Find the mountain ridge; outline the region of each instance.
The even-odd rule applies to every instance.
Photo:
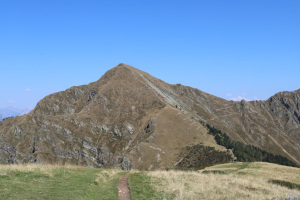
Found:
[[[272,153],[286,156],[299,164],[300,156],[300,123],[300,114],[299,105],[300,101],[299,90],[295,92],[279,92],[265,101],[249,101],[233,102],[209,94],[197,89],[179,84],[171,85],[131,66],[122,63],[107,72],[98,80],[87,85],[74,86],[64,91],[48,95],[40,101],[30,113],[24,116],[5,120],[0,123],[0,162],[5,163],[44,162],[57,163],[68,163],[91,166],[108,166],[127,169],[131,168],[144,169],[150,169],[172,167],[177,162],[181,149],[191,145],[202,143],[224,152],[228,150],[217,144],[213,137],[207,134],[207,129],[202,125],[209,124],[225,132],[233,139],[248,144],[254,145]]]

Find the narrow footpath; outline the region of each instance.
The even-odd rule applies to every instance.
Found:
[[[119,200],[131,200],[130,196],[130,192],[128,183],[128,179],[130,175],[130,173],[126,173],[128,174],[123,175],[120,179],[117,186],[118,190],[118,194]]]

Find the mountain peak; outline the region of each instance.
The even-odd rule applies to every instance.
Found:
[[[133,70],[137,70],[137,69],[129,65],[122,63],[119,64],[113,68],[111,69],[119,70],[126,69],[132,71]]]
[[[122,67],[131,66],[124,63],[120,63],[115,67]]]
[[[28,115],[6,120],[0,122],[0,163],[25,163],[29,162],[66,163],[89,166],[112,166],[127,169],[131,168],[144,169],[171,167],[178,162],[182,149],[193,145],[200,144],[216,148],[217,150],[226,151],[225,147],[219,146],[212,137],[207,134],[206,124],[228,134],[232,139],[246,144],[253,145],[275,154],[286,156],[299,163],[300,159],[299,146],[299,139],[300,115],[299,106],[300,98],[298,94],[275,98],[271,101],[251,102],[230,102],[205,93],[197,89],[180,85],[171,85],[127,64],[121,63],[105,73],[98,81],[85,85],[72,87],[64,91],[49,95],[40,101],[32,112]],[[284,139],[285,143],[280,143]]]
[[[107,83],[111,81],[114,82],[118,82],[121,84],[126,84],[130,82],[136,81],[140,82],[144,82],[145,85],[147,85],[147,80],[155,81],[159,80],[147,73],[129,65],[122,63],[121,63],[107,71],[97,82],[97,83],[101,85]],[[145,78],[147,79],[145,83]]]
[[[141,73],[141,71],[129,65],[122,63],[119,64],[106,72],[101,78],[100,80],[105,79],[109,79],[115,76],[116,75],[124,77],[128,76],[128,75],[133,73],[134,72],[140,71]]]

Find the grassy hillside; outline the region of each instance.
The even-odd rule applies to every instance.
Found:
[[[203,170],[190,172],[180,171],[159,171],[147,172],[147,175],[151,177],[152,185],[156,191],[174,195],[171,199],[274,199],[290,199],[300,199],[300,190],[296,188],[300,185],[300,169],[298,168],[290,167],[267,163],[253,162],[255,163],[233,163],[217,165],[206,168]],[[293,185],[295,189],[289,189],[287,185]],[[288,182],[290,184],[285,184],[284,182]]]
[[[212,166],[198,171],[132,171],[129,180],[129,184],[132,200],[164,199],[168,200],[175,199],[275,199],[289,199],[300,198],[300,169],[296,168],[267,163],[230,163]],[[107,199],[111,200],[118,199],[118,195],[117,184],[120,177],[129,171],[110,170],[69,166],[29,165],[0,165],[0,199]]]
[[[67,166],[63,167],[42,165],[28,165],[24,166],[18,165],[2,165],[0,168],[0,199],[63,199],[61,200],[70,199],[101,199],[109,200],[118,198],[118,191],[116,186],[121,175],[127,172],[126,171],[106,170],[90,168]]]

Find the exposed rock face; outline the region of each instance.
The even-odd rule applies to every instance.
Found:
[[[227,133],[233,139],[257,146],[272,153],[277,153],[287,157],[299,164],[300,158],[300,90],[293,92],[280,92],[266,101],[240,102],[227,101],[193,88],[180,85],[170,85],[128,65],[120,64],[103,75],[100,80],[86,85],[71,88],[65,91],[49,95],[40,101],[34,110],[25,116],[6,119],[0,123],[0,163],[26,163],[30,162],[62,164],[66,163],[90,166],[103,166],[127,169],[133,168],[148,169],[171,167],[178,161],[178,151],[186,146],[202,143],[207,146],[212,146],[219,150],[226,150],[222,147],[217,145],[212,136],[206,135],[207,131],[200,122],[210,124]]]

